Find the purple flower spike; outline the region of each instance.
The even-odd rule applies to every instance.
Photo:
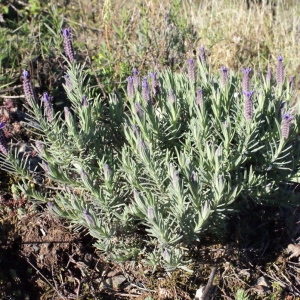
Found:
[[[295,76],[291,76],[289,82],[289,86],[291,92],[294,88],[294,86]]]
[[[192,171],[190,178],[192,183],[194,186],[197,185],[197,175],[195,171]]]
[[[270,67],[269,66],[266,76],[266,80],[269,84],[272,80],[272,71]]]
[[[71,113],[68,107],[64,107],[64,111],[65,121],[68,122],[70,121]]]
[[[87,107],[89,105],[87,99],[86,95],[83,95],[82,98],[81,106],[83,107]]]
[[[246,120],[251,120],[253,117],[253,104],[252,100],[251,100],[254,93],[254,89],[253,91],[245,92],[242,93],[246,96],[244,97],[246,97],[244,109],[244,113]]]
[[[133,132],[136,137],[139,137],[140,136],[140,132],[137,126],[135,125],[133,125],[132,128]]]
[[[150,73],[150,76],[152,80],[151,82],[152,84],[152,92],[154,97],[160,93],[160,90],[158,81],[156,75],[157,77],[157,71],[153,73]]]
[[[218,183],[220,188],[224,187],[223,186],[223,178],[221,174],[219,174],[218,177]]]
[[[49,96],[47,92],[43,93],[43,97],[41,99],[44,103],[45,111],[47,118],[48,122],[51,122],[53,120],[52,105],[51,103],[52,97]]]
[[[128,77],[127,78],[127,92],[128,98],[133,99],[134,97],[134,87],[133,78],[134,77],[130,76]]]
[[[289,136],[290,131],[290,127],[291,121],[293,118],[290,114],[288,111],[282,118],[282,120],[283,118],[281,131],[283,138],[287,139]]]
[[[173,174],[173,185],[176,186],[178,184],[180,184],[180,180],[179,171],[177,170],[175,170]]]
[[[198,89],[196,92],[196,104],[200,107],[202,107],[203,103],[203,98],[202,89]]]
[[[175,101],[175,96],[172,89],[170,89],[169,94],[169,101],[173,104],[174,104],[176,100]]]
[[[140,73],[138,71],[135,67],[132,72],[133,76],[133,83],[135,90],[137,90],[139,86],[139,78],[138,74]]]
[[[140,199],[141,195],[139,191],[135,190],[134,190],[133,194],[134,192],[134,197],[136,201],[139,199]]]
[[[0,124],[0,150],[3,154],[7,156],[8,154],[8,148],[6,139],[5,135],[3,131],[3,129],[5,126],[5,125],[2,121]]]
[[[149,106],[152,104],[151,101],[149,86],[148,82],[148,78],[146,75],[142,81],[142,96],[145,101],[146,101]]]
[[[149,153],[147,147],[145,143],[142,139],[139,139],[138,142],[138,150],[141,156],[141,154],[143,150],[146,154],[147,156]]]
[[[170,259],[170,254],[168,250],[166,248],[163,253],[163,258],[165,261],[169,261]]]
[[[250,69],[252,68],[242,68],[243,74],[244,74],[242,82],[242,90],[246,92],[249,92],[250,90],[250,76],[249,76],[252,70]]]
[[[147,211],[147,215],[149,219],[154,219],[155,215],[154,214],[154,209],[153,208],[149,206]]]
[[[223,87],[225,87],[228,79],[228,69],[224,66],[223,65],[221,69],[222,75],[221,82]]]
[[[31,106],[31,100],[32,100],[36,103],[38,102],[37,99],[36,93],[35,92],[30,78],[30,74],[27,70],[23,70],[23,77],[22,75],[23,83],[23,89],[25,96],[26,99],[29,105]]]
[[[69,75],[67,74],[63,76],[65,80],[65,84],[69,91],[72,91],[72,86]]]
[[[64,39],[64,47],[65,53],[71,63],[74,63],[75,61],[75,57],[72,42],[71,40],[70,29],[68,28],[64,29],[63,28],[62,32]]]
[[[82,168],[80,171],[81,178],[83,182],[89,182],[89,180],[90,180],[88,175]]]
[[[191,83],[195,83],[195,61],[193,59],[189,59],[187,60],[188,64],[188,76]]]
[[[216,155],[219,156],[223,155],[222,154],[222,147],[223,146],[219,145],[216,151]]]
[[[286,102],[284,101],[282,102],[281,103],[279,109],[279,114],[282,118],[283,114],[284,108]]]
[[[251,120],[253,116],[253,103],[250,99],[246,99],[245,102],[244,113],[246,120]]]
[[[52,213],[55,213],[55,207],[53,203],[49,202],[47,202],[47,205],[49,209]]]
[[[50,171],[49,165],[43,160],[42,162],[42,166],[45,172],[45,173],[49,173]]]
[[[83,211],[86,222],[89,226],[94,227],[95,227],[95,222],[93,217],[85,208]]]
[[[139,118],[142,118],[143,116],[143,112],[141,107],[138,102],[135,102],[135,110]]]
[[[112,171],[109,166],[108,164],[104,164],[104,176],[106,180],[110,180],[112,176]]]
[[[284,80],[284,73],[283,58],[282,56],[278,56],[278,62],[276,72],[276,81],[278,86],[283,84]]]
[[[203,65],[205,66],[207,62],[206,60],[206,56],[204,47],[202,45],[199,49],[199,57],[202,64]]]
[[[41,154],[45,152],[44,151],[43,145],[40,141],[36,141],[35,144],[36,147],[40,154],[41,152]]]
[[[49,208],[54,208],[54,207],[53,203],[49,202],[47,204]]]

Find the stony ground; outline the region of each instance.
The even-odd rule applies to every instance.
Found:
[[[251,299],[300,299],[300,246],[293,246],[300,231],[300,209],[264,212],[257,209],[256,219],[248,220],[246,214],[243,218],[231,219],[232,234],[223,237],[221,243],[211,239],[203,239],[201,243],[191,248],[191,255],[196,262],[192,267],[195,273],[189,274],[182,271],[176,271],[169,276],[159,269],[152,274],[151,270],[140,262],[128,263],[123,266],[106,261],[93,247],[93,239],[83,231],[76,232],[61,220],[54,219],[48,212],[36,212],[42,208],[26,203],[14,203],[1,195],[1,205],[9,205],[12,209],[11,215],[1,215],[0,262],[0,299],[152,299],[193,299],[197,289],[206,285],[213,269],[215,275],[209,293],[211,299],[232,299],[239,287],[246,290]],[[18,219],[15,211],[24,207],[29,212]],[[244,231],[246,222],[248,231]]]

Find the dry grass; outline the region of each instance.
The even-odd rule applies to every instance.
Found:
[[[187,45],[189,50],[186,54],[186,58],[193,56],[193,50],[198,51],[199,46],[204,45],[208,51],[210,64],[213,69],[219,68],[223,65],[236,70],[244,66],[249,66],[253,68],[265,71],[268,66],[274,68],[279,54],[283,54],[287,77],[296,74],[300,65],[300,47],[299,43],[300,33],[300,7],[295,0],[277,0],[275,5],[269,1],[263,0],[261,4],[254,4],[248,9],[245,1],[235,0],[211,1],[182,1],[181,15],[183,20],[185,19],[192,24],[199,37],[198,42]],[[79,19],[75,25],[68,16],[66,20],[73,24],[79,40],[83,41],[94,54],[99,50],[99,45],[104,42],[109,49],[116,51],[115,56],[123,55],[122,41],[113,47],[119,38],[112,24],[120,25],[125,12],[130,20],[128,27],[124,28],[127,33],[127,43],[132,44],[139,42],[134,33],[140,21],[141,11],[147,18],[152,31],[156,33],[156,37],[162,36],[156,40],[157,49],[163,50],[163,32],[158,32],[164,29],[161,25],[163,15],[169,11],[169,1],[141,1],[139,5],[133,2],[127,1],[105,1],[101,4],[95,1],[75,0],[73,8],[78,8],[77,14]],[[141,59],[136,55],[136,62]],[[152,58],[151,64],[155,63]]]
[[[300,8],[296,1],[276,1],[276,6],[263,0],[261,5],[253,5],[248,9],[246,3],[242,1],[232,0],[219,1],[214,0],[201,2],[198,7],[190,4],[185,6],[185,10],[189,15],[201,38],[199,45],[206,45],[209,49],[211,54],[210,61],[213,66],[218,67],[224,64],[232,68],[238,68],[242,65],[253,66],[263,69],[268,65],[274,66],[276,59],[279,54],[283,55],[288,73],[295,74],[296,70],[300,63],[300,58],[299,53],[300,47],[299,43],[300,31],[299,25],[300,15]]]

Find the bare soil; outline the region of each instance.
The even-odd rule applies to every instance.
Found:
[[[227,229],[232,232],[227,237],[210,239],[203,238],[201,243],[190,248],[190,255],[196,261],[192,266],[194,273],[190,274],[180,270],[169,275],[159,268],[153,275],[150,268],[139,262],[127,263],[122,266],[105,260],[92,245],[94,241],[84,230],[76,232],[64,222],[55,218],[47,211],[42,211],[41,207],[36,207],[32,204],[7,202],[1,195],[2,205],[10,205],[11,213],[0,216],[2,223],[0,227],[0,299],[145,299],[150,296],[154,299],[193,299],[198,288],[206,285],[213,266],[217,269],[212,285],[209,299],[232,299],[238,288],[244,288],[253,299],[300,299],[300,251],[290,258],[286,249],[288,244],[297,242],[294,238],[300,235],[300,209],[268,210],[257,210],[251,221],[246,215],[232,218]],[[21,219],[17,217],[16,210],[21,207],[29,211]],[[262,279],[267,281],[267,286],[258,284]]]

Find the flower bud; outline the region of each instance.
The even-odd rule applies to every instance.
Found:
[[[70,92],[71,92],[73,88],[72,87],[72,86],[69,75],[67,74],[66,74],[63,76],[65,80],[65,85],[68,89]]]
[[[199,57],[202,64],[203,65],[205,66],[207,63],[206,57],[205,50],[203,46],[202,45],[199,49]]]
[[[269,67],[267,71],[266,77],[266,81],[270,84],[272,80],[272,71],[270,67]]]
[[[169,94],[169,100],[173,105],[175,102],[175,97],[172,89],[170,89]]]
[[[222,87],[225,87],[228,79],[228,70],[224,65],[221,69],[222,74],[221,81]]]
[[[86,222],[89,226],[94,227],[95,227],[95,222],[93,216],[85,209],[83,210],[85,221],[86,219]]]
[[[154,219],[154,217],[155,217],[153,208],[149,206],[147,211],[147,215],[149,219]]]
[[[202,107],[203,103],[203,98],[202,89],[198,89],[196,92],[196,104],[200,107]]]
[[[108,164],[104,164],[104,176],[106,180],[110,181],[112,176],[112,171],[109,166]]]
[[[180,180],[179,171],[177,170],[175,170],[173,174],[173,185],[176,186],[178,184],[180,184]]]
[[[148,78],[146,75],[142,81],[142,96],[145,101],[146,101],[148,105],[149,105],[153,104],[151,102],[150,90],[149,89]]]
[[[133,83],[135,90],[137,90],[139,86],[139,78],[138,74],[140,73],[138,71],[135,67],[132,72],[133,76]]]
[[[43,101],[45,109],[45,112],[48,122],[51,122],[53,119],[52,109],[52,105],[51,103],[52,97],[49,96],[47,92],[43,93],[43,97],[40,99]]]
[[[163,253],[163,258],[165,261],[169,261],[170,259],[170,254],[168,250],[166,248]]]
[[[40,141],[36,141],[35,144],[36,147],[39,152],[39,153],[43,154],[44,152],[43,145]]]
[[[150,73],[150,76],[152,80],[152,93],[154,97],[160,93],[160,90],[158,81],[156,75],[157,77],[157,71],[153,73]]]
[[[87,99],[86,95],[83,95],[82,97],[81,106],[83,107],[87,107],[89,105]]]
[[[143,112],[141,107],[138,102],[135,102],[135,110],[139,118],[142,118],[143,116]]]
[[[294,88],[294,83],[295,79],[294,81],[295,77],[296,76],[291,76],[289,82],[289,87],[291,92]]]

